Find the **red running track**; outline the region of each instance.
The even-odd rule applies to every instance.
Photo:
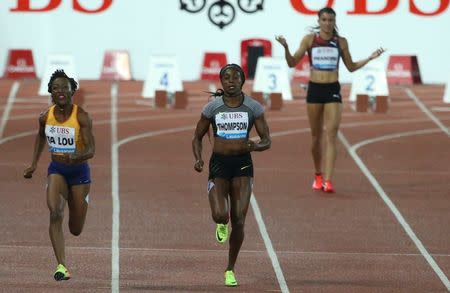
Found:
[[[97,152],[91,163],[93,178],[91,198],[85,229],[79,237],[70,236],[65,222],[67,262],[73,278],[66,282],[55,282],[51,276],[56,265],[48,235],[48,213],[45,200],[46,169],[49,158],[44,153],[33,180],[24,180],[21,174],[30,161],[39,112],[47,107],[48,99],[36,96],[39,83],[33,80],[17,81],[18,91],[14,93],[14,81],[0,79],[0,184],[0,230],[0,292],[232,292],[448,292],[450,267],[450,215],[450,161],[449,106],[442,103],[443,86],[392,87],[390,108],[387,114],[355,113],[346,102],[344,107],[335,179],[336,194],[311,191],[312,163],[309,153],[310,136],[305,112],[304,91],[294,88],[295,101],[286,103],[282,111],[266,111],[273,142],[270,151],[254,154],[255,172],[254,196],[246,224],[246,237],[236,266],[237,288],[223,287],[223,273],[227,260],[227,245],[216,244],[206,193],[207,171],[199,175],[194,171],[191,141],[194,126],[207,99],[203,92],[209,85],[201,82],[184,83],[190,97],[187,110],[153,109],[149,100],[140,97],[142,82],[119,82],[81,81],[85,94],[84,107],[93,118]],[[209,143],[205,140],[205,159],[210,153]],[[344,97],[349,86],[343,86]]]

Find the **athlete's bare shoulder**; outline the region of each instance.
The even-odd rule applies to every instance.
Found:
[[[302,38],[302,43],[303,43],[308,47],[310,47],[312,45],[315,35],[315,33],[311,32],[313,33],[310,33],[304,36],[303,40]]]
[[[92,121],[92,120],[89,115],[82,107],[78,106],[77,118],[80,123],[80,124],[85,125],[91,125]]]
[[[48,115],[49,112],[51,107],[48,108],[42,111],[39,115],[39,120],[41,123],[45,123],[47,119]]]
[[[341,49],[347,48],[348,47],[348,43],[346,38],[341,36],[338,36],[338,41]]]

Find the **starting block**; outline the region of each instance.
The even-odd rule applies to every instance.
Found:
[[[388,109],[388,96],[376,96],[375,99],[374,106],[373,104],[373,109],[375,113],[386,113]]]
[[[357,95],[356,96],[356,103],[355,110],[358,112],[367,112],[369,107],[369,96],[365,94],[359,94]]]
[[[164,90],[155,90],[154,103],[154,107],[157,108],[167,108],[168,105],[173,107],[175,109],[186,109],[188,101],[187,100],[187,92],[185,91],[177,91],[174,93],[170,93]]]
[[[389,104],[388,96],[377,96],[369,97],[368,95],[364,94],[357,94],[356,97],[355,110],[358,112],[368,112],[369,109],[376,113],[386,113],[388,109],[388,102]]]
[[[280,93],[271,93],[269,96],[270,110],[281,110],[283,103],[282,94]]]
[[[173,108],[176,109],[186,109],[188,103],[187,96],[188,96],[186,91],[176,91],[174,97]]]
[[[167,91],[163,90],[155,90],[154,103],[154,107],[157,108],[166,108],[167,104],[167,100],[168,94],[167,96]]]

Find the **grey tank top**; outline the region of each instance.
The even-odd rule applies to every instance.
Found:
[[[204,106],[202,113],[205,117],[211,120],[214,136],[226,139],[249,139],[249,134],[256,118],[260,117],[264,113],[264,109],[259,103],[249,96],[244,96],[243,102],[237,107],[230,107],[225,104],[221,95]]]

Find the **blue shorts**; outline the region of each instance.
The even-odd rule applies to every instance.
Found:
[[[54,174],[58,174],[62,175],[65,179],[69,187],[70,186],[83,184],[87,184],[91,183],[90,173],[90,169],[88,163],[84,163],[77,165],[68,165],[57,162],[52,161],[49,165],[48,170],[48,175]]]

